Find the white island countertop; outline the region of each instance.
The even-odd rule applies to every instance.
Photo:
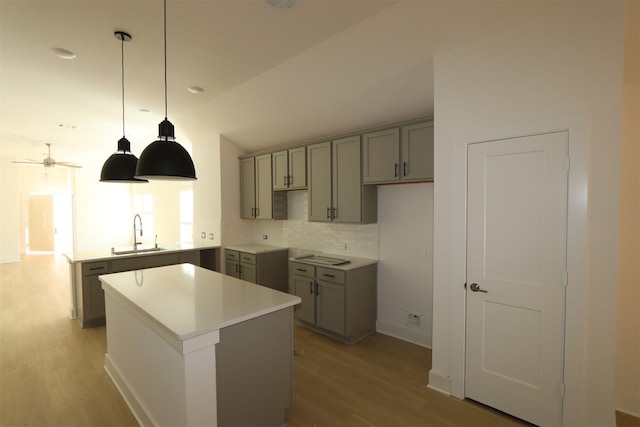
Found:
[[[204,243],[186,244],[188,243],[177,243],[165,244],[159,243],[158,246],[163,249],[159,251],[142,251],[135,253],[116,255],[111,252],[111,247],[103,249],[93,250],[88,250],[73,252],[67,252],[63,253],[69,263],[106,260],[136,257],[142,256],[157,255],[165,253],[170,253],[193,250],[212,249],[220,248],[220,245]],[[116,250],[131,249],[131,248],[118,247]]]
[[[251,319],[296,305],[302,301],[299,297],[278,291],[188,264],[181,264],[163,267],[103,275],[99,276],[104,290],[130,309],[154,324],[174,339],[182,341]]]

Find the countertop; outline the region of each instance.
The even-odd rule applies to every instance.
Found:
[[[182,243],[164,244],[160,243],[157,245],[165,250],[150,252],[143,252],[121,255],[115,255],[111,253],[111,247],[100,250],[92,250],[73,252],[66,252],[62,254],[67,258],[69,263],[93,261],[98,261],[116,259],[129,258],[143,256],[148,256],[192,250],[209,249],[219,248],[220,245],[201,243],[190,244]],[[126,248],[116,248],[117,250]]]
[[[156,324],[171,336],[181,341],[214,331],[254,318],[296,305],[302,301],[299,297],[278,291],[188,264],[182,264],[143,270],[110,274],[99,276],[104,291],[131,309],[137,312]]]
[[[225,246],[225,249],[233,250],[248,253],[255,254],[288,250],[288,247],[282,247],[270,245],[260,244],[243,244],[239,245],[233,245]]]
[[[346,254],[335,254],[318,252],[304,251],[298,251],[296,255],[289,258],[289,261],[291,261],[322,267],[346,271],[355,269],[378,263],[378,260],[351,256]],[[326,265],[302,259],[295,259],[297,257],[306,255],[312,255],[323,256],[333,258],[348,259],[350,262],[346,264],[334,265]]]

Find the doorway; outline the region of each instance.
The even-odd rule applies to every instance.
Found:
[[[465,372],[465,396],[538,425],[562,425],[564,384],[565,296],[567,277],[568,132],[562,131],[472,144],[467,147],[467,262]]]

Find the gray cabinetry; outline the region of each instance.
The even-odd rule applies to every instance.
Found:
[[[104,293],[99,279],[99,275],[144,269],[184,263],[189,263],[213,270],[217,270],[217,249],[198,249],[169,252],[159,252],[128,257],[74,262],[70,264],[70,271],[72,283],[75,289],[76,317],[82,328],[98,326],[105,324],[105,310]]]
[[[245,252],[231,249],[225,249],[225,274],[237,278],[285,292],[288,290],[287,280],[288,274],[287,270],[288,250],[285,248],[280,250],[273,250],[268,252],[254,253]]]
[[[108,261],[98,261],[79,264],[76,264],[77,276],[81,278],[76,284],[77,288],[76,293],[81,296],[77,302],[77,313],[83,327],[90,326],[96,326],[104,323],[105,311],[104,293],[98,275],[111,273]]]
[[[308,145],[308,165],[307,169],[309,192],[308,202],[309,220],[313,221],[359,223],[371,223],[377,221],[377,192],[368,187],[362,186],[361,167],[360,136],[355,136],[347,138]]]
[[[273,190],[289,190],[306,188],[306,147],[300,147],[276,152],[272,154],[273,184]]]
[[[290,292],[301,298],[302,302],[295,309],[295,317],[301,324],[345,342],[355,342],[375,331],[375,327],[377,306],[376,265],[372,264],[358,268],[347,270],[312,265],[298,262],[290,261],[290,273],[289,278]]]
[[[424,181],[433,180],[433,122],[427,122],[374,132],[363,135],[363,182],[369,184]]]
[[[272,198],[271,153],[259,156],[241,159],[240,164],[241,204],[240,210],[242,218],[246,218],[267,219],[272,218]]]

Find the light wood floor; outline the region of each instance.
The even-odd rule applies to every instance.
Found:
[[[67,263],[62,256],[32,255],[23,258],[20,263],[0,264],[0,426],[137,426],[136,421],[103,369],[106,347],[105,328],[80,329],[76,321],[68,319],[69,296]],[[295,326],[295,346],[302,353],[295,356],[295,404],[285,412],[289,427],[316,426],[507,426],[524,425],[520,421],[470,401],[461,401],[426,388],[431,352],[427,349],[380,334],[375,334],[355,345],[345,345],[303,328]]]

